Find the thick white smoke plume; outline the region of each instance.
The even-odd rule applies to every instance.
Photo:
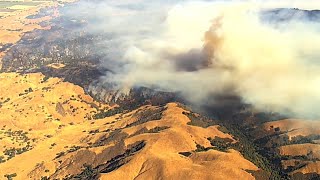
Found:
[[[240,96],[245,103],[249,103],[260,109],[281,112],[301,117],[320,118],[320,113],[318,109],[320,105],[320,24],[310,20],[306,12],[295,10],[270,10],[270,8],[300,8],[307,9],[316,8],[317,1],[283,1],[279,4],[275,1],[200,1],[152,1],[128,1],[109,1],[101,4],[83,3],[84,8],[95,20],[90,25],[93,32],[105,33],[108,38],[104,43],[106,56],[104,66],[111,68],[116,73],[103,77],[103,81],[115,82],[124,89],[133,86],[145,86],[170,91],[180,92],[185,98],[194,103],[205,103],[212,95],[225,93]],[[95,6],[95,11],[87,9],[91,6]]]

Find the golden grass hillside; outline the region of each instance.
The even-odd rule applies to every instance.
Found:
[[[312,173],[320,174],[320,145],[318,140],[320,132],[320,125],[319,121],[298,119],[282,119],[284,120],[273,121],[265,123],[261,126],[260,134],[258,136],[264,136],[275,137],[269,141],[277,144],[281,144],[275,149],[282,156],[281,163],[283,168],[289,170],[289,174],[292,175],[296,173],[301,173],[305,174]],[[272,143],[268,143],[269,146]]]
[[[124,112],[101,119],[93,119],[92,116],[96,113],[112,107],[96,102],[89,96],[85,94],[82,88],[57,78],[47,78],[38,73],[23,75],[12,73],[0,74],[1,113],[0,122],[0,141],[1,147],[0,179],[6,179],[5,176],[14,176],[14,179],[43,179],[48,178],[52,179],[86,177],[91,174],[92,178],[109,179],[155,179],[159,178],[166,179],[235,179],[239,177],[243,179],[255,179],[247,170],[255,171],[259,170],[254,164],[247,160],[237,151],[230,149],[225,152],[212,148],[205,150],[197,150],[201,147],[212,147],[207,139],[216,137],[229,139],[231,143],[235,141],[231,135],[221,132],[218,125],[213,125],[206,127],[201,127],[190,124],[191,120],[183,112],[189,112],[175,103],[170,103],[165,106],[154,106],[146,105],[134,110]]]
[[[285,120],[273,121],[269,122],[264,124],[263,127],[264,129],[268,131],[268,130],[273,129],[278,127],[282,131],[286,131],[289,138],[301,135],[302,136],[307,136],[313,134],[320,134],[320,122],[318,121],[311,120],[297,119],[283,119]]]

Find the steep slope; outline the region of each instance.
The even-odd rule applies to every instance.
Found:
[[[0,165],[0,175],[15,176],[15,179],[24,179],[28,178],[39,179],[48,177],[52,179],[59,178],[88,178],[88,177],[105,179],[116,178],[142,179],[149,178],[180,179],[187,178],[196,179],[200,178],[209,179],[213,177],[220,179],[242,177],[246,179],[255,179],[248,171],[256,171],[260,169],[246,159],[237,151],[232,149],[220,150],[212,144],[209,140],[218,138],[228,140],[229,143],[236,143],[232,136],[219,131],[219,125],[209,124],[204,125],[200,116],[189,112],[176,103],[170,103],[164,106],[152,106],[148,105],[135,109],[123,111],[109,117],[94,120],[92,116],[111,107],[106,105],[96,102],[79,87],[56,78],[43,79],[44,75],[36,74],[21,75],[14,73],[1,74],[0,80],[3,85],[0,89],[2,102],[0,122],[1,128],[1,141],[2,161]]]
[[[319,178],[320,161],[319,156],[319,152],[320,148],[319,143],[320,136],[319,127],[320,125],[318,121],[305,120],[299,119],[282,119],[284,120],[273,121],[265,123],[255,129],[256,139],[255,141],[270,152],[276,152],[277,159],[279,160],[284,172],[288,173],[293,179],[297,179],[302,178],[304,179]]]

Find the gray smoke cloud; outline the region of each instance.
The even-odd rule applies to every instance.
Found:
[[[136,0],[112,1],[105,2],[83,2],[79,4],[80,11],[89,18],[89,28],[91,33],[101,33],[106,36],[106,40],[99,42],[105,58],[102,65],[112,69],[113,73],[101,78],[101,81],[116,83],[124,92],[135,86],[142,86],[180,93],[188,100],[193,103],[200,104],[207,102],[211,95],[227,93],[241,97],[242,101],[253,105],[259,109],[279,112],[305,118],[320,118],[320,112],[318,108],[320,104],[320,24],[310,19],[306,11],[302,11],[292,16],[292,10],[285,10],[274,12],[269,9],[280,8],[299,8],[306,9],[317,8],[319,3],[312,1],[305,2],[301,0],[291,1],[231,1],[157,1]],[[262,16],[264,12],[268,12],[266,16]]]

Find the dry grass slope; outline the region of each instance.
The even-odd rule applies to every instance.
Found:
[[[210,149],[206,151],[197,151],[197,146],[210,147],[211,145],[207,138],[221,137],[233,140],[232,136],[218,130],[218,124],[207,127],[201,127],[189,125],[191,120],[183,114],[185,110],[175,103],[168,104],[164,107],[146,105],[129,112],[124,112],[98,120],[91,119],[92,116],[102,109],[111,108],[107,105],[96,102],[79,87],[56,78],[46,78],[41,74],[20,75],[15,73],[0,74],[1,109],[0,127],[3,127],[0,134],[2,152],[11,148],[30,147],[25,151],[18,153],[12,149],[9,160],[7,155],[3,154],[4,162],[0,163],[0,174],[7,175],[16,173],[15,179],[40,179],[46,177],[54,178],[81,177],[87,172],[91,172],[92,178],[109,179],[155,179],[159,178],[168,179],[235,179],[239,177],[243,179],[255,179],[247,170],[259,170],[254,164],[247,160],[238,152],[231,149],[226,152]],[[189,152],[189,156],[184,156],[180,152]],[[150,114],[159,114],[150,118]],[[0,179],[5,179],[4,175]]]

